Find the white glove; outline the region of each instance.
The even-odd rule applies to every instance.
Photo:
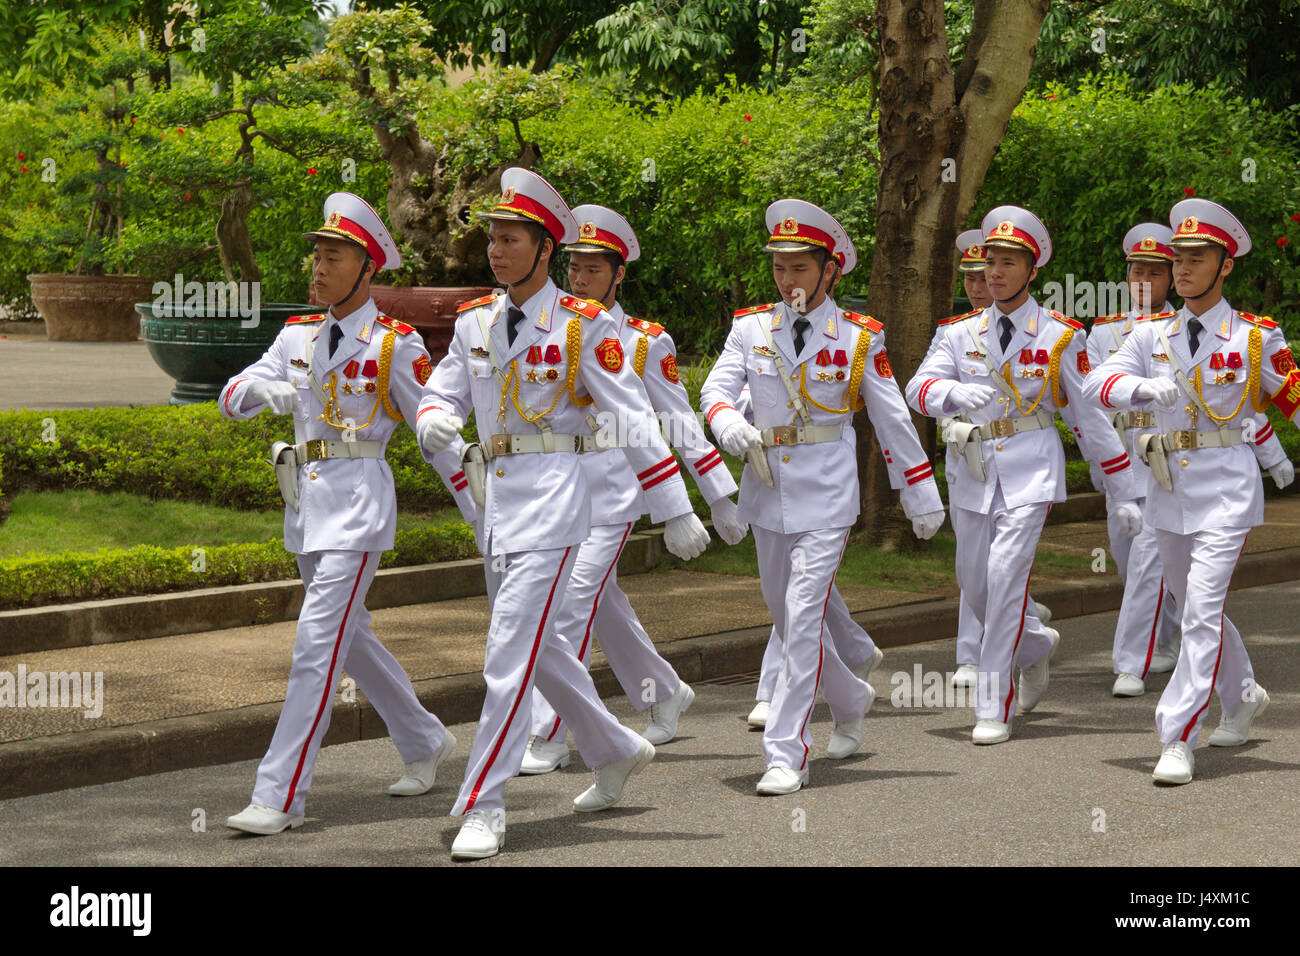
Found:
[[[998,393],[994,387],[975,383],[964,383],[953,386],[948,393],[947,400],[963,410],[969,412],[977,410],[987,405],[995,399]]]
[[[736,457],[743,457],[750,447],[757,444],[761,444],[761,434],[753,425],[743,421],[737,421],[726,427],[718,437],[723,450]]]
[[[913,528],[915,536],[921,540],[929,540],[939,529],[943,523],[945,514],[943,510],[926,513],[912,517]]]
[[[702,554],[707,547],[709,540],[708,534],[699,518],[693,513],[689,512],[670,519],[665,523],[664,542],[668,551],[683,560],[689,560]]]
[[[1290,460],[1285,459],[1267,470],[1279,489],[1285,488],[1294,481],[1295,473],[1293,465]]]
[[[462,419],[437,409],[432,409],[419,418],[417,428],[417,438],[422,448],[431,455],[436,455],[447,448],[463,426]]]
[[[1117,519],[1121,532],[1128,537],[1136,537],[1141,533],[1143,525],[1142,514],[1135,500],[1121,500],[1113,502],[1107,497],[1108,513]]]
[[[1162,378],[1149,378],[1140,383],[1132,393],[1134,398],[1152,400],[1162,407],[1171,408],[1177,403],[1178,387],[1172,379]]]
[[[951,429],[955,419],[951,417],[944,416],[938,419],[940,441],[946,444],[950,442],[951,438]]]
[[[748,534],[748,524],[740,520],[738,516],[738,506],[728,497],[724,496],[710,504],[711,518],[715,529],[723,540],[730,545],[736,545]]]
[[[247,398],[253,402],[267,405],[274,414],[287,414],[291,412],[296,401],[297,389],[286,381],[258,381],[251,384],[246,393]]]

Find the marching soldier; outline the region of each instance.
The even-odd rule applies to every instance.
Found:
[[[363,199],[349,193],[334,193],[324,202],[325,225],[304,237],[314,240],[313,281],[319,302],[331,303],[327,314],[291,317],[264,356],[224,386],[218,404],[223,416],[245,420],[268,408],[275,414],[294,414],[295,444],[277,443],[271,452],[286,503],[284,534],[286,549],[296,554],[305,590],[286,697],[270,746],[258,769],[251,806],[226,821],[228,828],[268,835],[301,826],[317,753],[330,722],[333,696],[341,671],[346,669],[384,721],[405,764],[404,776],[389,789],[396,795],[416,795],[432,788],[437,768],[455,746],[455,737],[420,704],[405,672],[372,632],[364,602],[382,552],[393,547],[397,511],[391,472],[384,458],[387,441],[400,422],[413,422],[431,362],[420,337],[412,328],[379,313],[368,289],[375,271],[400,267],[400,255],[378,215]],[[432,458],[470,522],[475,517],[453,456]]]
[[[1138,322],[1118,350],[1089,375],[1083,392],[1087,400],[1106,410],[1154,408],[1158,430],[1136,441],[1150,468],[1145,519],[1154,529],[1161,566],[1181,614],[1182,648],[1172,676],[1157,706],[1156,720],[1162,751],[1153,775],[1156,783],[1185,784],[1193,778],[1193,749],[1213,691],[1219,694],[1223,718],[1208,742],[1213,746],[1237,746],[1248,740],[1250,724],[1270,703],[1266,690],[1257,684],[1241,635],[1223,613],[1228,584],[1250,529],[1263,522],[1263,496],[1257,457],[1244,447],[1266,441],[1271,428],[1256,425],[1270,400],[1292,421],[1300,405],[1300,372],[1275,321],[1233,310],[1221,293],[1237,257],[1250,252],[1251,240],[1243,225],[1224,207],[1201,198],[1179,201],[1171,210],[1174,285],[1185,305],[1170,319]],[[1291,463],[1284,458],[1268,470],[1279,488],[1295,479]]]
[[[617,581],[617,563],[633,526],[646,509],[643,492],[626,454],[618,446],[581,455],[582,469],[592,497],[592,531],[580,548],[556,621],[556,632],[577,648],[580,661],[589,668],[593,635],[597,637],[614,673],[636,710],[650,708],[650,724],[641,736],[658,746],[675,738],[679,716],[693,703],[694,691],[658,653]],[[615,211],[599,205],[582,205],[571,210],[579,225],[577,241],[563,247],[571,254],[568,275],[571,294],[604,308],[618,327],[621,343],[654,408],[667,425],[669,442],[680,450],[685,466],[710,506],[714,526],[729,545],[739,543],[747,531],[730,496],[738,489],[719,452],[708,442],[679,379],[674,341],[662,325],[626,315],[616,296],[628,264],[640,257],[639,243],[629,223]],[[568,764],[567,728],[538,690],[532,695],[532,731],[520,772],[526,774],[546,773]],[[617,421],[607,420],[592,433],[617,431]],[[533,354],[542,363],[545,357],[537,346]],[[618,408],[601,408],[616,419]]]
[[[1066,498],[1063,446],[1053,424],[1058,410],[1073,430],[1086,456],[1101,460],[1110,501],[1132,535],[1141,528],[1132,468],[1106,417],[1081,401],[1080,387],[1089,369],[1080,322],[1041,308],[1027,288],[1051,254],[1050,236],[1037,217],[1020,207],[1002,206],[990,211],[983,220],[987,280],[995,305],[940,328],[938,340],[907,387],[907,399],[922,415],[961,415],[949,428],[949,438],[959,446],[969,471],[950,491],[951,518],[957,542],[957,580],[983,626],[973,743],[995,744],[1009,739],[1017,689],[1012,668],[1020,668],[1019,706],[1028,712],[1036,705],[1046,687],[1050,660],[1060,636],[1028,613],[1028,587],[1035,549],[1051,503]]]
[[[627,779],[654,759],[654,746],[619,723],[603,706],[573,646],[554,628],[579,548],[591,533],[591,496],[579,458],[598,446],[586,419],[594,407],[616,409],[642,429],[643,441],[625,446],[653,521],[666,521],[664,541],[669,551],[688,560],[707,546],[707,533],[692,511],[676,461],[661,439],[646,392],[626,356],[615,321],[601,307],[561,293],[546,273],[555,250],[577,238],[577,224],[563,199],[544,179],[529,171],[514,167],[502,173],[502,196],[490,213],[489,263],[508,291],[476,300],[460,311],[450,349],[427,383],[416,426],[421,445],[432,454],[445,449],[473,410],[482,440],[464,451],[466,477],[482,504],[481,548],[491,563],[488,584],[493,613],[484,660],[485,698],[463,785],[451,814],[466,817],[451,849],[454,860],[496,855],[505,840],[504,787],[520,768],[528,736],[530,696],[535,683],[571,729],[584,762],[595,770],[595,784],[573,801],[576,811],[597,811],[613,805],[622,795]]]
[[[773,272],[782,302],[738,311],[723,352],[701,388],[701,405],[715,435],[726,452],[748,458],[741,484],[740,515],[754,530],[764,600],[784,644],[781,670],[764,731],[765,772],[757,787],[759,794],[792,793],[808,783],[807,763],[812,741],[808,726],[818,689],[822,689],[836,724],[826,754],[840,760],[861,747],[864,715],[875,696],[872,687],[849,670],[832,645],[824,641],[825,610],[849,532],[860,508],[852,413],[866,407],[918,538],[930,538],[943,522],[943,512],[933,475],[889,367],[882,325],[872,318],[839,309],[830,294],[839,276],[853,270],[857,254],[841,225],[821,208],[801,200],[784,198],[769,206],[766,215]],[[735,406],[746,383],[751,390],[755,422],[751,425]]]

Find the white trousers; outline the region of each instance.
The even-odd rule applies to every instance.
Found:
[[[297,561],[306,592],[298,623],[286,698],[269,748],[259,767],[251,802],[296,815],[303,813],[319,748],[330,723],[334,693],[342,670],[346,670],[383,720],[404,763],[426,758],[441,746],[446,728],[419,703],[407,674],[370,629],[370,616],[363,604],[379,562],[379,552],[325,551],[298,554]]]
[[[830,596],[826,609],[825,625],[827,634],[838,656],[851,670],[869,662],[876,651],[876,646],[866,631],[852,617],[838,588],[832,585]],[[771,632],[762,660],[756,699],[770,702],[773,698],[781,667],[782,653],[782,642],[780,634],[774,626]]]
[[[1155,534],[1166,580],[1181,611],[1182,646],[1176,666],[1156,708],[1156,725],[1163,745],[1182,740],[1193,748],[1213,691],[1218,693],[1223,713],[1230,718],[1254,692],[1254,673],[1240,634],[1223,612],[1229,583],[1245,544],[1249,528],[1227,528],[1183,534],[1157,530]]]
[[[978,665],[983,631],[980,621],[972,609],[963,590],[960,595],[959,608],[958,629],[956,643],[956,661],[959,666],[965,664]]]
[[[1051,640],[1046,628],[1033,612],[1028,590],[1034,555],[1050,506],[1046,501],[1008,509],[999,487],[995,491],[988,515],[958,507],[951,508],[950,516],[957,542],[956,569],[958,584],[982,628],[976,701],[976,718],[1009,722],[1014,715],[1017,703],[1012,669],[1029,667],[1051,649]]]
[[[1155,529],[1145,525],[1138,536],[1132,539],[1121,532],[1115,515],[1108,517],[1108,531],[1112,555],[1125,586],[1114,637],[1112,657],[1114,674],[1128,673],[1145,680],[1155,648],[1173,641],[1178,634],[1178,614],[1173,602],[1169,600],[1155,535]],[[1139,498],[1139,507],[1143,507],[1145,500]]]
[[[627,523],[593,527],[589,536],[579,548],[577,558],[556,619],[556,631],[574,647],[583,666],[589,668],[594,634],[629,700],[638,711],[675,693],[680,682],[672,666],[658,653],[617,581],[617,564],[633,526]],[[568,729],[539,689],[532,694],[531,733],[549,742],[565,741]]]
[[[763,737],[766,766],[805,770],[812,743],[809,722],[820,686],[836,723],[856,720],[864,711],[869,691],[867,684],[852,674],[826,637],[825,615],[835,577],[848,537],[849,527],[784,534],[753,526],[762,593],[777,632],[783,637],[781,666]]]
[[[529,705],[534,686],[539,687],[569,723],[584,763],[593,768],[633,756],[641,739],[618,722],[601,703],[586,668],[579,662],[575,649],[555,629],[556,618],[579,548],[571,547],[492,556],[486,563],[488,594],[492,612],[484,659],[485,698],[463,782],[451,815],[459,815],[475,810],[504,811],[504,786],[520,769],[527,741],[530,714]]]

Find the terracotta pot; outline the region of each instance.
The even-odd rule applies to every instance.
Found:
[[[494,290],[491,286],[453,287],[397,287],[371,284],[371,293],[379,310],[390,317],[414,326],[421,332],[432,360],[435,365],[446,355],[453,335],[457,306],[463,302],[489,294]],[[312,292],[311,303],[319,307]]]
[[[84,276],[61,274],[31,274],[27,276],[31,286],[32,299],[46,324],[47,338],[52,341],[134,341],[139,337],[140,326],[134,303],[148,298],[153,294],[154,278],[138,276]]]

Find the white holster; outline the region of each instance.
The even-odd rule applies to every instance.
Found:
[[[486,458],[483,449],[479,443],[470,443],[463,447],[460,457],[462,467],[472,499],[480,510],[485,506]]]
[[[1149,467],[1152,474],[1160,485],[1168,491],[1173,491],[1172,479],[1169,468],[1165,446],[1160,433],[1148,433],[1135,436],[1134,448],[1141,460]]]
[[[774,481],[766,455],[768,450],[763,445],[751,445],[744,456],[746,462],[753,470],[756,477],[769,489],[774,488]]]
[[[281,441],[272,444],[269,462],[273,467],[282,498],[286,506],[297,512],[299,503],[299,469],[293,444]]]
[[[959,419],[952,419],[948,428],[949,442],[965,459],[968,470],[975,480],[985,482],[987,478],[982,448],[983,441],[979,426]]]

